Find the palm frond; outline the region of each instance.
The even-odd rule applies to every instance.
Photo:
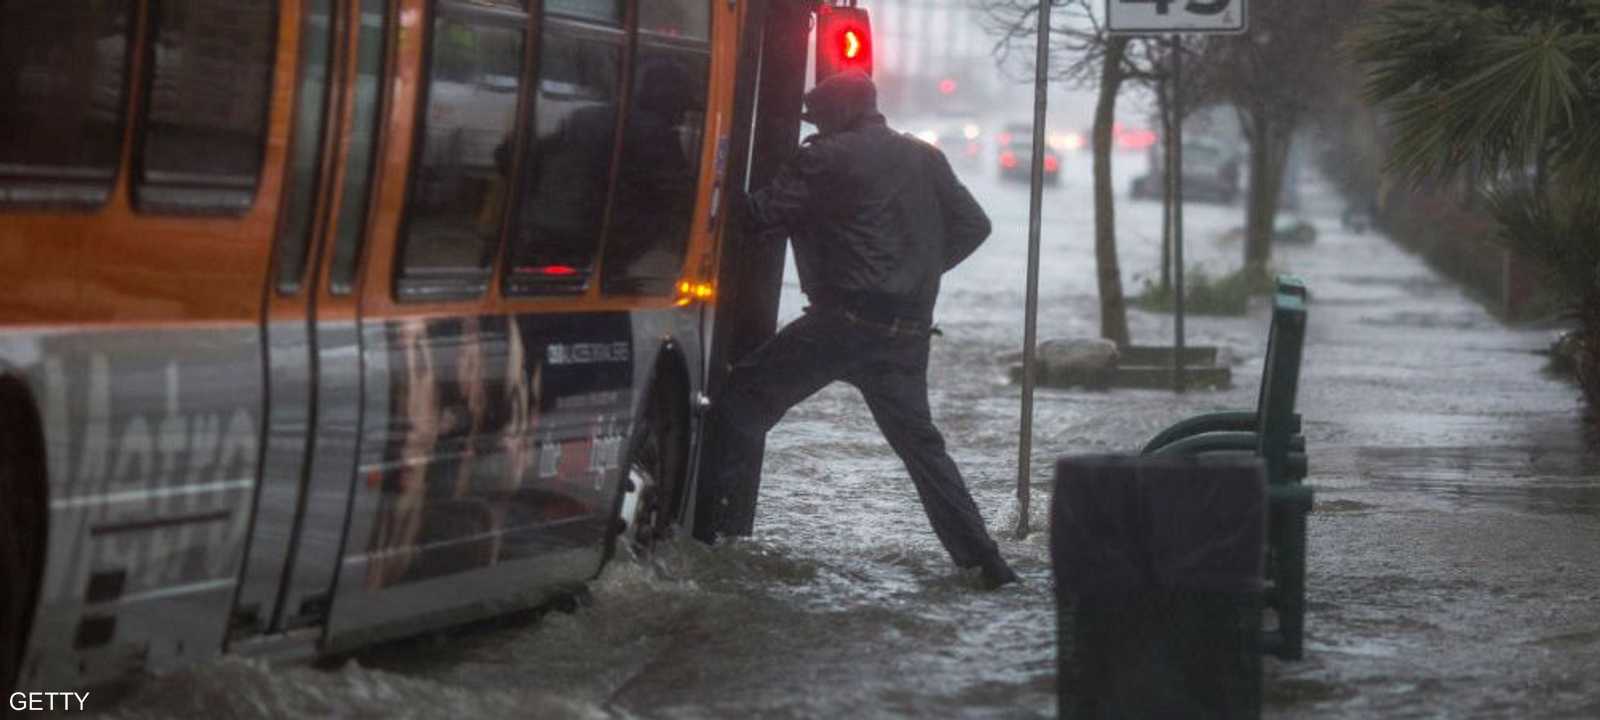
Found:
[[[1588,297],[1595,291],[1600,267],[1600,199],[1573,193],[1538,193],[1525,186],[1493,189],[1486,193],[1488,207],[1498,223],[1500,241],[1520,254],[1534,259],[1550,273],[1550,280],[1560,285],[1560,296],[1576,301]]]
[[[1412,181],[1476,170],[1491,177],[1536,166],[1553,153],[1575,145],[1578,135],[1600,127],[1600,107],[1591,99],[1600,47],[1592,36],[1555,21],[1529,25],[1523,17],[1510,17],[1502,8],[1481,9],[1443,0],[1400,0],[1373,14],[1351,40],[1351,50],[1369,68],[1365,91],[1368,99],[1387,107],[1396,138],[1388,169]],[[1600,169],[1600,147],[1591,148]]]

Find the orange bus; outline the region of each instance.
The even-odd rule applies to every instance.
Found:
[[[702,412],[725,361],[772,332],[782,249],[745,247],[722,210],[725,188],[746,188],[795,147],[810,1],[757,0],[10,0],[0,5],[0,264],[9,280],[0,292],[0,687],[51,690],[90,686],[141,668],[160,669],[228,652],[278,657],[316,655],[536,604],[593,578],[619,542],[645,543],[674,528],[692,528]]]

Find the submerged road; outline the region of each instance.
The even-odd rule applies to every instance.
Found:
[[[771,437],[756,537],[711,548],[676,542],[651,563],[614,563],[593,586],[593,603],[583,609],[383,647],[329,670],[230,660],[140,682],[112,717],[348,715],[378,717],[1052,717],[1055,709],[1055,631],[1045,533],[1051,461],[1060,454],[1130,450],[1169,422],[1198,412],[1253,407],[1268,319],[1264,303],[1240,318],[1190,318],[1191,341],[1223,345],[1237,357],[1233,390],[1193,393],[1040,391],[1035,415],[1034,536],[1012,540],[1018,394],[995,357],[1021,347],[1027,191],[972,170],[968,181],[995,218],[996,235],[973,259],[947,276],[931,364],[934,412],[982,508],[1025,584],[987,594],[953,571],[929,530],[909,482],[853,389],[834,385],[792,411]],[[1343,234],[1329,200],[1308,217],[1321,233],[1314,245],[1277,248],[1276,264],[1304,276],[1313,294],[1301,400],[1317,503],[1311,522],[1307,660],[1266,664],[1269,716],[1425,716],[1600,717],[1600,461],[1583,449],[1577,389],[1541,372],[1548,331],[1505,328],[1454,287],[1378,234]],[[1040,337],[1091,336],[1098,333],[1086,155],[1068,156],[1065,182],[1047,195]],[[1222,236],[1242,221],[1242,208],[1189,205],[1189,257],[1219,274],[1238,265],[1242,249]],[[1123,271],[1130,293],[1158,267],[1159,206],[1119,200]],[[1134,311],[1129,317],[1136,342],[1169,342],[1170,317]],[[1140,156],[1119,156],[1119,192],[1142,163]],[[783,313],[798,315],[800,299],[791,274]]]

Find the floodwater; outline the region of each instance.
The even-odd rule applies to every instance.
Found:
[[[963,172],[996,221],[995,237],[946,279],[930,370],[934,411],[986,517],[1023,579],[1022,586],[984,593],[952,568],[930,532],[911,485],[852,388],[834,385],[792,411],[771,437],[755,537],[710,548],[678,541],[649,562],[616,562],[592,586],[592,601],[574,612],[553,612],[382,647],[329,668],[274,667],[235,658],[141,682],[110,715],[121,718],[339,716],[378,717],[1051,717],[1055,711],[1055,630],[1046,537],[1051,461],[1062,454],[1132,450],[1166,424],[1193,413],[1253,407],[1268,316],[1263,304],[1241,318],[1190,318],[1190,342],[1224,346],[1236,359],[1234,389],[1177,396],[1158,391],[1039,391],[1035,411],[1032,536],[1014,540],[1019,392],[994,357],[1021,347],[1026,250],[1026,187],[1001,183],[983,168]],[[1600,717],[1600,462],[1582,449],[1576,388],[1541,373],[1549,330],[1504,328],[1461,292],[1380,236],[1343,233],[1333,203],[1310,189],[1307,213],[1321,235],[1311,246],[1278,247],[1276,264],[1304,276],[1313,294],[1301,399],[1317,506],[1310,524],[1308,658],[1298,663],[1266,662],[1268,715]],[[1087,155],[1068,155],[1063,186],[1047,190],[1040,337],[1097,335]],[[1160,206],[1121,199],[1143,156],[1117,156],[1122,268],[1130,293],[1158,267]],[[1188,256],[1220,273],[1236,267],[1243,248],[1221,236],[1242,221],[1241,207],[1187,205]],[[1170,317],[1133,311],[1130,320],[1136,343],[1170,343]],[[794,317],[802,305],[791,274],[783,314]]]

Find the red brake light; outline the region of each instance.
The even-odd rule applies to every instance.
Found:
[[[955,80],[947,78],[940,81],[938,85],[938,89],[941,94],[949,95],[954,93],[957,88],[957,84]]]
[[[1115,139],[1118,146],[1127,149],[1143,149],[1153,146],[1159,139],[1154,131],[1142,129],[1125,130],[1117,134]]]
[[[1059,161],[1056,156],[1047,154],[1043,160],[1043,167],[1046,173],[1056,173],[1059,169]]]
[[[1017,164],[1017,159],[1013,152],[1003,152],[1000,158],[1000,162],[1003,167],[1007,169],[1015,168]]]

